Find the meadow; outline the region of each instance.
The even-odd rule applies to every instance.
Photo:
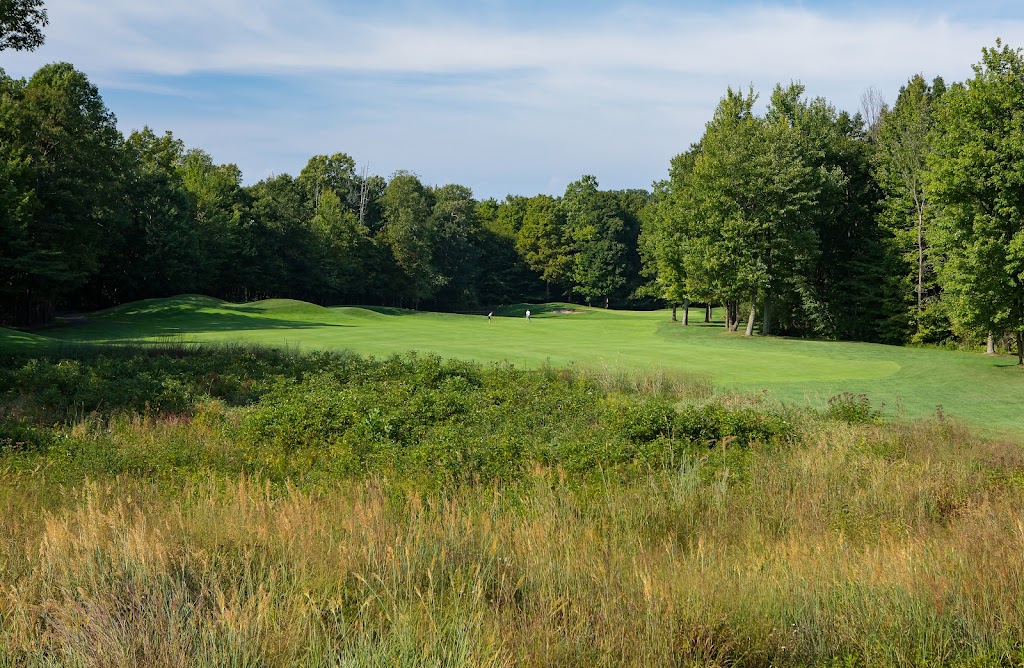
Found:
[[[494,318],[316,306],[279,301],[241,306],[191,297],[140,303],[90,316],[85,323],[33,333],[5,331],[0,339],[0,666],[836,666],[1015,666],[1024,664],[1024,461],[1012,419],[985,433],[946,411],[897,416],[876,395],[914,393],[914,375],[961,365],[972,383],[944,379],[970,403],[970,384],[1006,371],[1006,362],[964,353],[737,337],[714,327],[672,325],[664,313],[613,313],[556,304],[527,323],[515,307]],[[788,374],[769,395],[740,372],[749,366],[766,375]],[[578,347],[565,349],[574,333],[590,329]],[[685,364],[658,364],[673,349]],[[420,353],[390,354],[404,343]],[[799,390],[782,402],[786,382]],[[599,352],[604,339],[617,358]],[[515,359],[500,348],[529,352]]]
[[[615,374],[684,374],[703,377],[723,391],[766,392],[775,399],[821,407],[831,397],[843,392],[865,395],[889,417],[919,418],[940,413],[1002,435],[1017,433],[1024,424],[1019,397],[1024,396],[1024,378],[1012,356],[989,357],[971,352],[769,337],[747,338],[723,331],[720,323],[703,324],[703,309],[692,311],[689,328],[670,322],[668,312],[609,311],[567,304],[533,305],[531,322],[524,320],[526,304],[499,309],[490,323],[483,315],[443,314],[384,308],[325,307],[284,299],[236,305],[197,295],[142,301],[87,316],[82,323],[40,331],[41,338],[8,331],[0,337],[0,345],[44,345],[53,341],[80,343],[168,342],[173,341],[237,342],[289,347],[301,350],[348,350],[367,355],[383,356],[413,350],[478,362],[507,362],[523,368],[575,367]]]

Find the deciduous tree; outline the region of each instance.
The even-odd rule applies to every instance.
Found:
[[[983,48],[981,62],[974,66],[974,76],[961,85],[951,87],[936,111],[936,126],[931,138],[935,150],[929,157],[930,172],[925,191],[937,206],[934,241],[942,259],[938,277],[951,303],[954,320],[980,333],[1010,331],[1016,332],[1019,365],[1024,366],[1024,168],[1024,59],[1020,49],[1012,49],[998,40],[993,48]]]
[[[930,86],[922,75],[915,75],[901,90],[893,108],[882,113],[879,120],[873,173],[885,195],[880,218],[895,257],[901,261],[903,269],[893,276],[897,289],[891,294],[890,327],[908,328],[916,340],[925,341],[935,337],[926,325],[928,309],[938,303],[936,271],[928,243],[928,231],[931,213],[925,189],[927,174],[927,158],[931,148],[929,136],[933,122],[933,112],[945,89],[944,81],[937,79]]]
[[[43,66],[29,81],[13,80],[0,73],[0,159],[9,180],[3,197],[13,204],[6,226],[12,229],[12,247],[0,255],[12,253],[1,263],[7,276],[0,279],[0,284],[7,284],[15,304],[9,305],[20,322],[37,322],[50,318],[56,305],[81,286],[99,269],[101,261],[124,225],[121,136],[116,127],[114,115],[106,108],[96,87],[81,73],[65,62]]]
[[[9,49],[33,51],[43,44],[45,37],[41,29],[48,24],[47,10],[43,6],[42,0],[0,0],[0,51]]]

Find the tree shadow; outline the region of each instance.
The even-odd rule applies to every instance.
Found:
[[[353,306],[350,308],[357,308],[369,311],[383,315],[394,316],[405,316],[414,315],[427,312],[423,311],[418,311],[410,309],[395,307],[358,305],[360,306]]]
[[[114,307],[97,312],[95,316],[107,317],[160,315],[170,313],[193,313],[194,309],[207,308],[230,308],[228,304],[220,300],[203,295],[188,294],[167,298],[158,298],[142,300]]]
[[[0,352],[13,352],[34,350],[41,350],[52,346],[55,342],[51,339],[40,336],[27,333],[12,329],[0,328]]]
[[[122,326],[125,331],[125,338],[136,338],[142,333],[147,336],[161,336],[197,333],[267,330],[300,330],[324,328],[345,328],[354,326],[326,322],[278,319],[241,314],[213,313],[187,313],[147,318],[145,322],[137,323],[127,322],[109,323],[113,327]]]
[[[544,303],[542,304],[514,304],[497,308],[493,312],[496,317],[519,318],[523,318],[528,309],[531,313],[531,317],[574,315],[582,315],[588,312],[575,305],[566,303]]]
[[[327,316],[327,310],[312,304],[296,303],[296,314],[305,318],[269,317],[261,314],[276,311],[258,303],[237,305],[202,295],[182,295],[170,298],[145,300],[99,312],[94,319],[75,318],[56,329],[67,329],[73,327],[82,331],[83,337],[92,334],[108,340],[132,340],[148,337],[169,337],[191,334],[218,332],[268,330],[295,330],[352,327],[356,326],[308,319],[320,310]]]

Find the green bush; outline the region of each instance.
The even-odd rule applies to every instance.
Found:
[[[644,393],[607,392],[586,376],[550,370],[526,371],[506,365],[487,366],[414,354],[377,359],[334,353],[299,354],[242,347],[192,349],[180,347],[168,350],[122,349],[101,352],[83,351],[71,357],[0,360],[0,374],[11,383],[5,399],[27,419],[3,422],[2,444],[43,453],[54,438],[64,444],[45,457],[62,471],[90,475],[129,472],[156,477],[246,473],[282,482],[288,480],[314,485],[342,477],[381,473],[443,484],[487,480],[517,480],[532,465],[553,466],[584,477],[619,470],[627,473],[674,465],[688,450],[732,443],[772,442],[791,437],[795,430],[784,414],[764,406],[735,406],[716,401],[678,406],[666,397]]]
[[[865,424],[877,421],[880,417],[880,411],[875,410],[871,405],[868,395],[845,392],[834,396],[829,399],[825,411],[825,416],[829,419],[845,422],[849,424]]]
[[[0,420],[0,454],[12,452],[36,452],[46,450],[52,441],[52,435],[49,430],[12,417],[5,417]]]

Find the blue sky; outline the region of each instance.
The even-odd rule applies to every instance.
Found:
[[[462,183],[481,197],[560,192],[585,172],[596,175],[603,188],[647,187],[666,175],[670,158],[699,138],[725,88],[753,86],[766,100],[776,82],[802,81],[810,95],[826,97],[839,108],[857,111],[864,91],[872,86],[891,102],[902,84],[915,73],[961,81],[996,36],[1015,47],[1024,46],[1024,3],[923,1],[683,2],[480,0],[347,2],[324,0],[96,0],[46,0],[51,22],[44,47],[31,54],[2,52],[0,64],[11,76],[28,76],[43,63],[64,60],[89,74],[126,133],[147,124],[156,131],[171,130],[188,145],[206,149],[216,161],[237,163],[248,183],[282,172],[297,174],[312,154],[346,152],[372,173],[387,176],[399,168],[416,172],[427,184]]]

